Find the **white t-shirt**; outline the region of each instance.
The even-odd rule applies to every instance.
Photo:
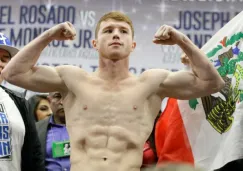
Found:
[[[21,171],[21,152],[24,141],[25,131],[25,126],[21,115],[17,107],[14,102],[4,90],[0,87],[0,171]]]

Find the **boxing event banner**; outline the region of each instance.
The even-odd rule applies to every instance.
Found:
[[[98,64],[98,54],[92,47],[91,41],[94,39],[94,32],[96,24],[102,15],[108,12],[116,10],[121,11],[128,15],[132,19],[135,29],[135,39],[137,46],[134,52],[132,52],[130,59],[130,71],[135,74],[139,74],[145,70],[151,68],[163,68],[175,71],[183,68],[180,59],[181,50],[176,46],[162,46],[154,44],[152,41],[154,34],[161,25],[166,24],[174,27],[189,36],[194,43],[200,47],[211,38],[213,34],[217,31],[239,12],[242,10],[242,5],[243,1],[239,0],[227,1],[217,1],[197,0],[193,1],[181,0],[85,0],[73,0],[69,1],[63,0],[1,0],[0,9],[0,32],[4,32],[10,39],[15,47],[21,48],[37,36],[49,28],[59,23],[67,21],[71,22],[74,26],[77,32],[77,38],[73,41],[53,41],[44,50],[37,64],[55,66],[65,64],[75,65],[81,67],[90,72],[95,71]]]
[[[226,83],[224,88],[219,92],[203,98],[187,100],[168,99],[168,104],[165,110],[157,124],[156,131],[156,143],[160,162],[171,160],[176,161],[183,161],[193,163],[199,165],[209,171],[220,168],[231,161],[243,158],[243,103],[243,10],[210,39],[202,48],[202,49],[207,55],[209,59]]]
[[[92,72],[97,69],[98,61],[98,54],[92,47],[92,39],[94,39],[94,32],[96,24],[102,15],[111,11],[120,11],[125,13],[132,19],[135,30],[135,40],[137,44],[135,51],[131,53],[130,60],[130,71],[137,75],[149,68],[162,68],[176,71],[184,67],[180,61],[181,50],[177,45],[171,46],[163,46],[154,44],[152,41],[154,34],[161,25],[165,24],[169,25],[186,34],[199,47],[205,44],[212,36],[217,31],[238,13],[242,10],[242,6],[243,0],[194,0],[120,0],[73,0],[69,1],[63,0],[1,0],[0,9],[0,31],[10,38],[14,46],[21,48],[43,32],[56,24],[68,21],[73,24],[77,32],[77,38],[73,41],[53,41],[45,48],[38,61],[38,65],[43,65],[56,66],[66,64],[75,65],[84,68],[87,72]],[[16,90],[21,91],[14,86],[8,85],[8,87]],[[7,86],[5,81],[3,85]]]

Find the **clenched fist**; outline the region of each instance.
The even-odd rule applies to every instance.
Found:
[[[186,36],[172,27],[170,26],[164,25],[160,27],[155,34],[153,41],[154,43],[159,44],[166,45],[170,45],[179,44]]]
[[[46,32],[48,32],[48,36],[53,40],[74,40],[76,35],[76,31],[73,25],[71,24],[73,23],[67,22],[63,22],[65,23],[61,23],[51,28]]]

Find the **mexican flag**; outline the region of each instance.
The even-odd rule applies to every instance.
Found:
[[[202,167],[209,171],[220,168],[229,162],[238,159],[243,158],[243,11],[242,11],[213,36],[202,48],[207,55],[226,83],[225,87],[219,92],[206,97],[188,100],[178,100],[170,98],[165,109],[157,123],[155,135],[157,152],[159,158],[159,162],[171,161],[175,161],[191,163]]]

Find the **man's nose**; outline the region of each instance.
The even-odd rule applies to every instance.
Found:
[[[120,39],[120,34],[119,29],[116,29],[114,30],[113,39]]]
[[[63,104],[63,99],[61,98],[59,102],[61,104]]]

